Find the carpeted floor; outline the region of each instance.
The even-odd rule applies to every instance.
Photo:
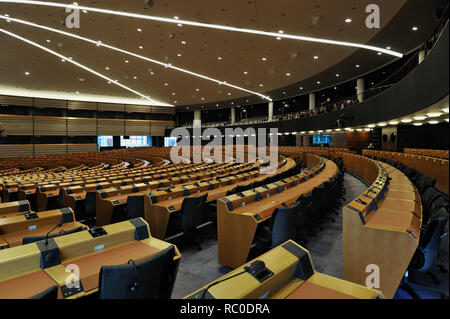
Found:
[[[172,297],[177,299],[182,298],[232,270],[218,264],[217,249],[217,242],[212,234],[210,227],[205,227],[202,231],[203,239],[202,244],[202,250],[199,252],[195,246],[178,246],[182,254],[182,258],[175,285]],[[316,237],[307,237],[308,243],[306,247],[311,253],[313,262],[317,271],[339,278],[343,278],[342,227],[342,210],[339,210],[339,215],[335,216],[336,223],[328,222],[323,224],[324,230],[318,233]],[[355,198],[365,190],[366,186],[358,179],[345,173],[345,183],[346,193],[345,198],[349,201]],[[435,285],[429,280],[425,280],[419,276],[419,279],[425,282],[428,287],[433,287],[445,290],[448,295],[449,285],[448,274],[441,274],[441,284]],[[448,236],[442,243],[441,260],[448,270]],[[396,295],[396,298],[410,298],[405,292],[399,290]],[[424,298],[431,298],[432,296],[428,291],[424,292],[420,291],[420,295]]]

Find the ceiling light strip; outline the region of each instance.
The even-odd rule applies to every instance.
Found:
[[[64,4],[52,2],[23,0],[0,0],[0,3],[11,3],[37,5],[55,7],[76,9],[108,14],[146,20],[150,20],[175,24],[189,25],[199,27],[253,34],[257,35],[268,36],[276,38],[282,38],[305,41],[330,44],[342,46],[354,47],[388,54],[400,58],[404,55],[401,53],[383,48],[350,42],[340,41],[318,38],[286,34],[275,32],[269,32],[258,30],[226,26],[213,24],[199,23],[199,22],[176,19],[145,15],[97,8],[83,6],[71,4]]]
[[[162,103],[156,101],[116,81],[98,72],[75,61],[52,50],[32,41],[9,31],[0,28],[0,32],[1,32],[15,38],[41,49],[64,60],[77,66],[95,75],[113,83],[114,84],[131,92],[149,101],[154,105],[163,106],[173,106],[171,105],[162,105]]]
[[[91,43],[97,46],[100,46],[119,52],[150,62],[172,69],[194,76],[207,80],[214,82],[220,85],[224,85],[235,89],[243,91],[247,93],[256,95],[260,97],[269,101],[273,101],[271,98],[262,94],[222,81],[200,74],[181,68],[156,60],[121,49],[104,43],[100,41],[97,41],[77,35],[56,29],[49,27],[37,24],[24,20],[7,17],[0,15],[0,19],[2,19],[23,24],[42,29],[60,34],[74,38]]]

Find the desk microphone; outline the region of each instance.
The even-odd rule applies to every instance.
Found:
[[[50,233],[51,233],[58,228],[62,226],[63,222],[62,219],[57,225],[46,234],[45,244],[46,248],[48,245],[48,241]]]

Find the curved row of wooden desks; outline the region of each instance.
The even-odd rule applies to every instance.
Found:
[[[78,226],[73,210],[69,208],[34,213],[25,200],[0,207],[0,248],[11,247],[0,251],[0,298],[28,298],[44,290],[48,285],[58,283],[60,298],[75,298],[96,292],[100,265],[125,264],[130,258],[141,260],[171,245],[163,241],[167,234],[167,226],[172,214],[179,211],[185,197],[208,194],[208,202],[217,201],[218,249],[219,264],[236,269],[218,281],[238,273],[254,262],[246,263],[258,225],[270,219],[275,209],[294,204],[297,199],[338,174],[338,168],[333,161],[295,149],[286,149],[294,157],[300,156],[308,166],[304,172],[242,193],[226,196],[226,192],[239,185],[246,185],[270,176],[261,173],[258,162],[251,164],[190,164],[164,166],[175,174],[170,176],[155,173],[140,186],[117,186],[95,190],[98,200],[110,203],[110,207],[123,205],[129,195],[143,196],[145,201],[144,218],[111,224],[107,218],[102,226],[104,233],[97,237],[90,229],[52,239],[51,243],[57,247],[58,262],[49,266],[41,262],[43,242],[21,245],[24,236],[46,234],[62,217],[65,222],[62,227],[69,229]],[[420,234],[422,210],[420,197],[414,186],[403,173],[389,165],[346,152],[334,151],[331,156],[343,158],[346,169],[364,180],[370,187],[343,209],[344,281],[315,272],[308,250],[290,241],[257,258],[266,264],[265,281],[254,277],[248,272],[212,287],[204,295],[201,289],[188,298],[364,298],[393,297],[418,244]],[[81,291],[75,291],[65,289],[67,275],[66,266],[75,263],[81,265]],[[365,288],[369,267],[374,265],[379,269],[380,286],[376,290]],[[285,172],[296,164],[292,158],[285,158],[274,174]],[[67,196],[81,196],[75,185],[63,188]],[[181,256],[177,249],[173,269],[175,278]],[[18,289],[26,282],[33,282],[29,287]],[[88,185],[80,185],[81,190]]]
[[[379,288],[387,298],[392,298],[396,291],[418,246],[422,222],[422,207],[420,195],[412,182],[399,170],[387,164],[369,159],[361,156],[341,153],[346,169],[364,180],[370,186],[363,193],[343,208],[343,245],[344,279],[364,285],[369,276],[374,270],[379,271]]]
[[[436,180],[435,188],[447,195],[449,194],[449,160],[440,158],[421,155],[393,152],[369,150],[363,150],[362,154],[366,156],[389,159],[391,160],[400,162],[409,167],[414,169],[425,176]]]

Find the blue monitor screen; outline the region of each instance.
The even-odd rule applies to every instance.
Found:
[[[331,135],[314,135],[313,138],[313,145],[316,145],[327,144],[331,146],[332,144],[332,139]]]

